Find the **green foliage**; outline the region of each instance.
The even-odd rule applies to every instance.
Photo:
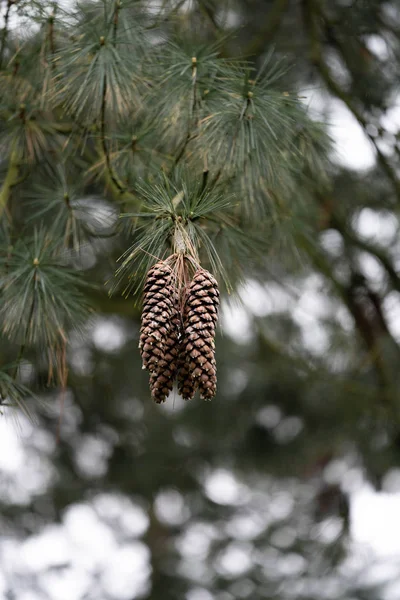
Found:
[[[223,256],[238,264],[239,269],[255,252],[256,238],[239,226],[240,221],[234,217],[235,208],[239,206],[238,200],[231,194],[227,194],[221,186],[208,187],[206,174],[199,180],[188,172],[179,169],[174,172],[172,179],[163,174],[157,181],[138,183],[135,192],[142,199],[141,212],[120,215],[130,219],[135,242],[122,257],[123,261],[117,273],[122,282],[127,274],[128,283],[124,289],[124,293],[140,290],[144,278],[151,264],[156,260],[167,257],[172,251],[193,256],[202,262],[208,262],[211,269],[223,279],[229,289],[231,285],[228,277],[235,277],[235,271],[231,268],[229,275],[221,260],[218,246],[225,245]],[[134,267],[134,275],[130,274]]]
[[[26,386],[15,380],[12,374],[17,365],[4,365],[0,371],[0,412],[2,406],[12,407],[18,409],[30,419],[32,418],[29,410],[25,401],[28,396],[32,397],[32,393]]]
[[[119,117],[139,106],[140,90],[145,84],[140,68],[142,55],[137,53],[137,43],[133,44],[139,37],[139,31],[135,36],[132,27],[120,26],[115,30],[113,20],[114,11],[111,3],[105,3],[103,13],[93,6],[93,18],[88,18],[90,11],[82,23],[82,12],[78,11],[68,30],[74,31],[73,40],[67,37],[53,59],[56,71],[54,96],[50,91],[53,104],[83,123],[89,125],[104,119],[112,122]],[[140,30],[140,35],[144,38],[144,32]]]
[[[59,240],[66,249],[71,249],[75,254],[79,255],[86,245],[92,243],[108,229],[102,218],[96,216],[97,210],[83,197],[84,183],[80,179],[80,170],[75,166],[61,163],[48,173],[44,183],[41,171],[38,177],[34,177],[30,188],[26,195],[26,206],[30,216],[27,220],[27,225],[40,223],[44,221],[49,222],[49,229],[46,234],[55,240]],[[115,232],[110,231],[110,236]]]
[[[52,345],[61,332],[84,323],[86,308],[80,280],[92,277],[111,282],[112,290],[139,297],[144,275],[153,262],[172,253],[186,254],[210,268],[231,292],[249,275],[265,277],[265,269],[280,256],[279,269],[306,272],[316,267],[328,280],[354,316],[358,310],[319,244],[318,232],[330,222],[339,178],[331,162],[332,144],[325,126],[311,118],[296,78],[296,66],[280,52],[264,46],[257,61],[233,54],[234,35],[219,29],[224,20],[213,18],[214,4],[196,3],[188,13],[182,12],[180,4],[163,3],[157,14],[140,1],[103,0],[58,7],[51,3],[21,3],[17,9],[25,23],[37,26],[21,35],[4,30],[0,78],[3,92],[0,102],[0,145],[4,158],[1,168],[0,212],[3,252],[1,261],[2,333],[24,345]],[[304,26],[312,40],[316,60],[329,90],[336,89],[329,70],[324,69],[318,38],[322,21],[336,30],[322,6],[304,15]],[[396,284],[396,275],[382,252],[379,259],[388,271],[391,282]],[[382,168],[393,183],[393,167],[379,154]],[[118,212],[125,218],[113,229],[107,216]],[[114,282],[109,262],[121,256]],[[351,199],[341,213],[332,218],[335,227],[351,205]],[[363,125],[364,117],[354,108],[357,120]],[[107,208],[96,203],[95,197],[107,201]],[[78,264],[83,277],[73,271]]]
[[[234,37],[222,32],[210,38],[201,19],[210,19],[210,8],[201,3],[194,10],[202,15],[193,29],[182,25],[180,6],[164,3],[157,15],[150,13],[143,3],[103,0],[58,7],[51,3],[20,4],[19,10],[26,24],[40,25],[27,33],[21,45],[17,34],[6,34],[0,78],[5,91],[0,102],[0,144],[5,158],[1,170],[0,212],[3,247],[1,282],[3,302],[0,308],[3,333],[23,345],[54,345],[61,333],[84,323],[86,311],[78,275],[73,272],[77,264],[90,279],[92,266],[101,264],[101,284],[109,280],[112,290],[138,297],[147,269],[156,260],[175,252],[186,254],[208,267],[231,292],[247,277],[264,273],[266,260],[282,251],[307,263],[315,245],[321,198],[331,190],[330,169],[331,142],[324,126],[312,120],[296,86],[292,85],[293,64],[267,47],[257,62],[227,53]],[[105,213],[119,212],[125,217],[115,229],[105,222]],[[121,257],[115,281],[109,267],[109,256]],[[96,204],[91,195],[109,202],[109,209]]]
[[[41,230],[36,230],[31,240],[21,241],[13,248],[5,249],[0,257],[0,291],[2,299],[0,310],[0,320],[2,333],[10,340],[27,345],[40,344],[45,347],[53,348],[69,328],[78,328],[86,321],[88,314],[88,305],[82,291],[83,281],[77,272],[67,267],[58,251],[60,242],[52,240],[42,228]]]

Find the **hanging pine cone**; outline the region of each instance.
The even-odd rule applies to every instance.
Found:
[[[156,403],[164,402],[173,388],[174,379],[178,377],[178,389],[184,399],[191,399],[198,388],[201,398],[210,399],[216,394],[216,366],[214,352],[214,344],[215,328],[218,314],[219,298],[218,284],[209,272],[201,268],[197,270],[190,284],[183,312],[183,325],[177,289],[172,268],[164,261],[160,261],[149,270],[144,288],[142,320],[139,345],[144,368],[150,371],[150,387],[152,396]]]
[[[215,328],[218,316],[219,296],[218,284],[213,276],[207,270],[200,268],[196,272],[190,284],[184,310],[183,321],[183,340],[181,350],[181,367],[179,372],[178,387],[183,399],[190,399],[194,396],[196,389],[199,389],[201,398],[210,399],[215,396],[217,383],[214,340],[215,334]]]
[[[158,361],[157,369],[152,372],[150,376],[150,386],[152,397],[156,403],[160,403],[164,402],[173,388],[173,384],[177,374],[178,369],[179,351],[181,328],[181,319],[177,307],[176,301],[173,306],[173,314],[169,331],[165,339],[164,352],[163,357]]]
[[[159,362],[164,359],[165,347],[171,327],[171,323],[174,316],[174,290],[173,275],[171,267],[163,261],[160,261],[149,270],[144,288],[142,321],[139,346],[142,358],[143,367],[151,372],[157,372],[159,367]]]
[[[180,394],[184,400],[188,400],[192,399],[195,393],[197,388],[196,381],[193,377],[185,358],[180,357],[180,362],[178,376],[178,390]]]

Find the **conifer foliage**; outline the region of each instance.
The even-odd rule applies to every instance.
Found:
[[[68,368],[68,341],[73,330],[85,328],[90,313],[104,303],[104,284],[111,281],[112,293],[144,300],[140,347],[144,367],[149,370],[152,396],[158,403],[166,399],[175,379],[184,398],[192,398],[197,388],[204,399],[214,397],[216,390],[214,340],[218,303],[217,277],[224,289],[233,289],[245,271],[263,264],[264,257],[287,224],[299,222],[304,206],[315,190],[324,190],[329,140],[321,125],[312,121],[296,90],[289,88],[283,78],[287,69],[281,58],[268,51],[257,64],[237,56],[227,59],[226,38],[217,33],[212,40],[201,27],[196,35],[180,24],[185,13],[179,4],[165,2],[156,11],[140,0],[99,0],[62,3],[7,1],[5,22],[0,37],[0,296],[0,331],[7,346],[7,363],[17,362],[16,379],[22,361],[39,353],[49,373],[65,385]],[[115,277],[115,262],[122,253]]]

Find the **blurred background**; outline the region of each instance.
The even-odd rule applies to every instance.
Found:
[[[142,10],[154,15],[172,5],[183,29],[198,26],[204,37],[227,32],[224,53],[260,59],[270,47],[290,65],[285,81],[295,87],[313,118],[325,121],[335,143],[330,170],[333,191],[323,201],[313,239],[319,252],[282,243],[275,247],[256,276],[251,274],[233,297],[224,296],[217,342],[218,394],[214,402],[183,402],[176,393],[161,407],[150,402],[147,374],[141,370],[138,342],[140,312],[132,301],[92,292],[96,311],[80,335],[71,334],[68,351],[68,387],[42,392],[40,357],[27,353],[21,365],[21,381],[39,392],[31,405],[32,419],[5,407],[0,422],[0,598],[6,600],[132,600],[138,598],[200,600],[397,600],[400,596],[400,312],[399,241],[400,173],[400,7],[398,1],[368,0],[204,0],[141,3]],[[121,251],[118,241],[104,239],[85,256],[91,278],[100,280]],[[95,188],[86,205],[96,202],[96,219],[108,228],[118,217],[106,198]],[[20,2],[21,12],[10,15],[13,29],[25,27],[25,12],[36,3]],[[3,21],[7,3],[2,1]]]

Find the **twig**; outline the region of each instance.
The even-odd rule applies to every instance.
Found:
[[[189,123],[188,128],[187,134],[183,143],[175,159],[169,174],[171,176],[174,170],[184,155],[186,149],[189,143],[195,136],[193,133],[193,125],[198,126],[198,123],[194,123],[195,119],[195,115],[197,104],[197,59],[194,55],[192,58],[192,66],[191,64],[192,72],[192,102],[191,106],[192,114],[192,118]]]
[[[60,410],[59,417],[57,425],[56,442],[58,445],[60,441],[62,419],[64,411],[65,399],[67,388],[68,375],[67,358],[67,338],[63,330],[60,328],[61,346],[61,355],[59,363],[59,376],[61,389],[60,402]]]
[[[226,155],[225,164],[228,164],[232,157],[233,152],[236,142],[241,122],[244,118],[246,114],[248,109],[251,104],[253,95],[251,91],[249,91],[244,101],[242,109],[238,119],[237,125],[228,146]],[[222,174],[224,167],[220,167],[218,171],[211,184],[210,184],[213,189],[218,182]],[[231,180],[235,178],[237,174],[235,171],[227,180],[227,181]],[[244,166],[248,159],[249,154],[245,160]]]
[[[36,299],[35,291],[37,279],[37,268],[35,268],[33,279],[33,283],[34,291],[32,301],[30,308],[26,327],[23,341],[20,347],[19,353],[16,362],[16,364],[13,375],[13,379],[16,380],[18,373],[19,367],[25,352],[26,347],[28,340],[29,330],[31,326],[32,317],[35,309]]]
[[[288,0],[275,0],[275,2],[267,14],[265,23],[258,33],[258,35],[253,37],[252,40],[246,48],[244,54],[247,56],[253,56],[259,54],[268,45],[278,32],[286,9],[288,5]]]
[[[400,292],[400,277],[389,258],[381,248],[369,242],[358,237],[352,228],[349,228],[335,212],[335,203],[333,198],[325,198],[317,193],[316,200],[323,209],[328,203],[329,209],[329,213],[326,219],[321,226],[321,230],[332,228],[337,230],[344,239],[361,250],[370,254],[378,260],[387,273],[394,289]]]
[[[189,130],[183,143],[179,152],[174,161],[173,166],[171,170],[171,174],[182,158],[188,145],[192,138],[192,136],[190,130]]]
[[[120,181],[114,171],[112,166],[107,144],[106,137],[106,107],[107,85],[107,78],[104,74],[103,83],[103,87],[101,108],[100,123],[100,129],[101,143],[105,159],[106,165],[107,170],[111,180],[118,190],[120,194],[126,193],[127,189]]]
[[[207,184],[209,172],[208,167],[207,170],[203,170],[202,182],[201,189],[201,194],[203,193],[207,186]]]
[[[113,44],[114,48],[116,46],[117,38],[117,32],[119,20],[120,0],[115,0],[114,6],[113,27]]]
[[[2,68],[4,51],[8,34],[8,26],[11,8],[15,2],[16,4],[15,0],[8,0],[5,14],[4,19],[4,26],[2,31],[0,51],[0,69]]]
[[[221,33],[221,29],[216,20],[212,10],[206,3],[200,2],[199,4],[199,8],[202,13],[207,17],[217,33]]]
[[[53,56],[55,55],[56,51],[54,35],[54,24],[57,6],[57,2],[54,2],[53,7],[53,11],[48,20],[49,26],[49,41],[50,51]],[[52,69],[55,66],[52,60]]]
[[[20,181],[19,174],[19,162],[17,150],[11,151],[8,168],[6,176],[2,186],[0,190],[0,219],[6,209],[13,187],[17,186]]]
[[[303,11],[305,25],[310,35],[311,55],[311,59],[317,68],[328,89],[343,102],[356,119],[363,129],[366,136],[367,136],[374,147],[379,163],[392,183],[397,196],[400,198],[400,182],[394,170],[380,149],[375,138],[368,132],[367,127],[368,123],[360,111],[355,105],[351,98],[332,76],[329,68],[323,58],[321,45],[316,17],[325,18],[317,5],[317,0],[304,0]]]
[[[145,28],[147,31],[160,28],[162,24],[173,19],[176,15],[182,6],[185,4],[186,0],[179,0],[175,6],[168,12],[163,16],[162,15],[165,8],[168,3],[168,0],[163,0],[162,6],[160,7],[158,16],[155,20],[153,24],[146,27]]]
[[[359,238],[353,233],[346,228],[342,226],[336,217],[331,218],[331,226],[335,229],[346,239],[360,249],[374,256],[381,264],[386,271],[394,289],[400,292],[400,277],[393,266],[388,256],[379,248]]]
[[[369,356],[374,366],[377,378],[382,388],[385,401],[388,409],[398,423],[399,419],[396,396],[392,398],[391,390],[393,389],[383,356],[382,356],[380,344],[376,337],[375,333],[371,331],[370,323],[365,316],[361,308],[355,300],[352,288],[344,286],[333,274],[331,266],[319,250],[317,250],[305,235],[300,234],[299,241],[302,246],[305,250],[315,266],[332,284],[338,295],[342,299],[353,318],[358,332],[364,343]],[[398,346],[387,330],[387,335],[391,340],[398,350]]]

